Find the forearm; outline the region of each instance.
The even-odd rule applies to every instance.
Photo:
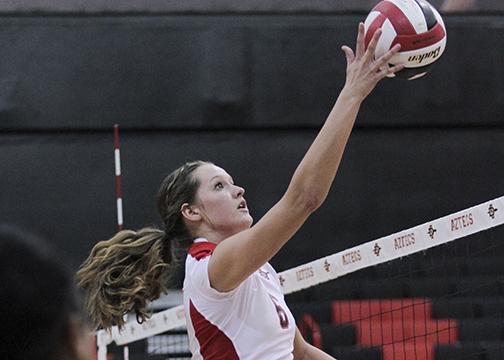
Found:
[[[361,104],[377,83],[388,74],[396,72],[402,69],[404,65],[398,65],[391,67],[385,66],[390,58],[401,48],[397,44],[391,50],[377,60],[373,59],[378,40],[381,34],[380,30],[376,30],[366,50],[364,43],[364,24],[360,22],[355,55],[351,49],[346,46],[341,47],[347,58],[347,68],[346,83],[325,123],[314,142],[296,170],[288,190],[297,195],[301,194],[308,203],[315,204],[315,208],[319,206],[326,197],[339,165],[351,131]]]
[[[319,205],[326,197],[338,169],[350,134],[356,119],[362,99],[349,93],[344,88],[331,111],[325,123],[299,165],[296,170],[289,187],[293,192],[297,192],[305,194],[313,199]]]

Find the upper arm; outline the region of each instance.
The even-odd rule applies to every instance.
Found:
[[[293,354],[294,360],[336,360],[336,359],[323,351],[305,341],[300,332],[296,327],[296,332],[294,342],[294,347]]]
[[[307,196],[302,194],[297,195],[287,192],[281,200],[276,204],[251,228],[234,235],[219,243],[214,251],[209,264],[209,276],[212,287],[219,291],[228,291],[234,289],[251,274],[270,259],[295,233],[305,221],[313,209]]]
[[[307,351],[307,343],[302,336],[298,328],[296,326],[296,331],[294,341],[294,347],[293,354],[294,360],[302,360],[304,357]]]

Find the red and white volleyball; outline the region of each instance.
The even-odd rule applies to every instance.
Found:
[[[374,33],[378,28],[382,28],[382,34],[376,48],[375,57],[380,57],[396,44],[401,44],[401,50],[388,62],[392,64],[403,63],[406,67],[394,75],[410,80],[416,79],[426,74],[432,66],[441,56],[445,50],[447,34],[443,20],[439,13],[431,4],[424,0],[385,0],[378,3],[371,11],[365,21],[365,43],[367,47]]]

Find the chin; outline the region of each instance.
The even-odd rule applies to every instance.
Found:
[[[247,229],[251,227],[253,223],[253,219],[252,216],[249,215],[249,220],[247,224]]]
[[[242,222],[240,224],[239,228],[239,232],[249,229],[252,226],[253,222],[253,218],[250,216],[248,216],[248,218]]]

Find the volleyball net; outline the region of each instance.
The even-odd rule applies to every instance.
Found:
[[[483,359],[504,359],[504,261],[500,260],[504,252],[504,244],[499,238],[500,225],[504,224],[504,196],[481,204],[339,252],[279,273],[279,280],[300,330],[309,342],[340,359],[386,360]],[[183,306],[177,306],[154,314],[144,323],[128,322],[123,330],[99,331],[97,335],[98,360],[107,359],[107,348],[140,343],[144,355],[134,359],[189,358]]]

